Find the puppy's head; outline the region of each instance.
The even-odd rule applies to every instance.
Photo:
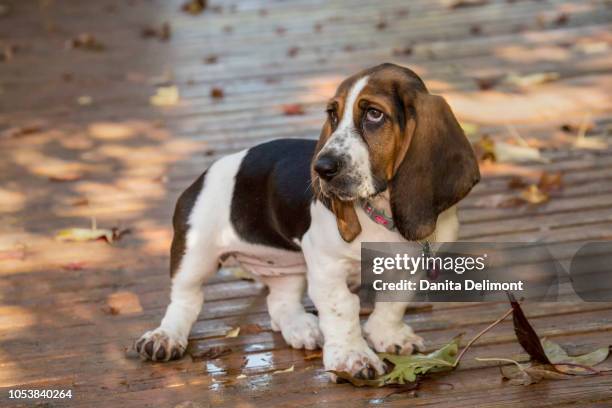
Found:
[[[317,196],[328,201],[336,217],[341,235],[349,243],[362,231],[352,205],[355,200],[371,197],[389,189],[394,221],[399,231],[408,240],[424,239],[434,231],[438,215],[462,199],[480,178],[477,162],[471,146],[443,97],[429,94],[422,80],[412,70],[392,64],[383,64],[354,75],[341,83],[335,95],[327,104],[327,115],[312,163],[313,185]]]

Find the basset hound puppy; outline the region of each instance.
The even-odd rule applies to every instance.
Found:
[[[268,286],[267,304],[273,330],[281,332],[285,341],[293,347],[311,349],[322,346],[325,369],[347,372],[367,379],[384,372],[385,367],[374,351],[408,354],[424,343],[403,320],[407,303],[379,302],[362,328],[359,317],[359,299],[347,287],[347,277],[359,267],[361,242],[389,242],[427,240],[449,242],[457,239],[458,225],[455,206],[479,180],[480,175],[473,149],[443,97],[430,94],[422,80],[412,70],[392,64],[382,64],[354,75],[343,81],[327,105],[327,118],[318,141],[293,139],[274,140],[219,159],[179,197],[174,214],[174,236],[171,249],[171,301],[159,328],[144,334],[134,345],[144,359],[164,361],[181,357],[185,350],[190,330],[203,305],[203,282],[216,272],[224,259],[231,256]],[[307,283],[309,295],[318,311],[318,317],[306,311],[301,303]]]

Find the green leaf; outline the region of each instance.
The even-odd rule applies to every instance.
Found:
[[[416,381],[418,376],[424,375],[430,372],[451,371],[458,352],[460,337],[456,337],[449,343],[438,350],[426,355],[418,354],[403,356],[385,353],[379,354],[382,359],[391,362],[394,366],[391,372],[382,377],[384,384],[404,384]]]
[[[341,371],[329,371],[338,377],[343,379],[358,387],[368,386],[373,387],[380,387],[386,385],[398,384],[402,385],[416,382],[422,376],[429,373],[453,370],[459,347],[461,336],[457,336],[450,342],[441,348],[429,354],[417,354],[404,356],[386,353],[382,353],[378,354],[381,359],[385,360],[393,365],[393,369],[389,373],[372,380],[366,380],[353,377],[349,373]]]

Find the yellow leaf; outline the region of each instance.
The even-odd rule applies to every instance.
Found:
[[[227,332],[226,333],[225,337],[228,338],[234,338],[238,336],[240,332],[240,328],[238,325],[238,327],[231,329]]]
[[[70,229],[65,229],[58,232],[55,237],[57,240],[67,242],[80,242],[96,240],[101,238],[105,238],[109,243],[112,243],[114,239],[114,235],[112,230],[106,229],[98,229],[76,228],[68,228]]]
[[[537,185],[531,185],[521,192],[521,198],[528,202],[532,204],[540,204],[548,201],[549,197],[548,195],[540,190]]]
[[[289,373],[294,371],[294,365],[290,366],[292,367],[286,368],[288,369],[274,371],[272,374],[278,374]]]
[[[155,95],[151,96],[150,103],[155,106],[172,106],[177,104],[180,97],[178,88],[175,86],[161,86],[163,87],[158,87]]]

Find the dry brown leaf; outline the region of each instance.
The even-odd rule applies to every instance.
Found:
[[[528,184],[527,183],[524,179],[519,176],[512,176],[510,180],[509,180],[507,184],[509,189],[521,189],[526,188]]]
[[[201,13],[207,8],[208,2],[207,0],[188,0],[181,6],[181,10],[189,14],[196,15]]]
[[[238,326],[227,331],[225,335],[226,338],[233,338],[237,337],[240,333],[241,328]]]
[[[303,115],[305,112],[303,106],[299,104],[287,104],[282,106],[282,109],[284,114],[289,116],[296,115]]]
[[[141,31],[141,36],[144,38],[155,38],[161,41],[168,41],[171,37],[171,27],[168,22],[164,22],[160,27],[156,27],[150,26],[144,27]]]
[[[203,58],[203,62],[208,65],[215,64],[217,63],[219,58],[218,55],[212,54]]]
[[[106,49],[105,45],[96,39],[92,34],[88,33],[82,33],[74,38],[66,42],[66,48],[71,49],[78,49],[90,51],[102,51]]]
[[[541,175],[537,186],[542,192],[547,193],[557,191],[563,189],[563,180],[561,172],[547,173],[549,172],[543,172]]]
[[[210,96],[214,99],[220,99],[224,97],[224,92],[222,88],[217,87],[213,87],[212,89],[211,87]]]
[[[42,131],[42,127],[38,125],[27,125],[25,126],[20,126],[9,128],[2,132],[1,136],[8,138],[16,138],[31,135]]]

